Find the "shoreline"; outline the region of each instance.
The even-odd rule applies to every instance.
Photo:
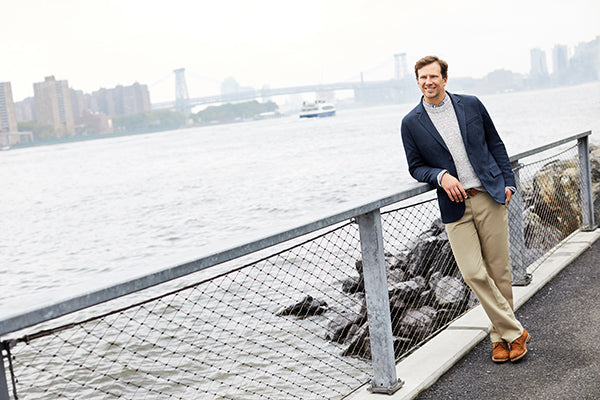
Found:
[[[86,141],[131,136],[197,128],[221,125],[227,125],[257,121],[262,121],[266,119],[278,119],[288,117],[292,115],[283,113],[276,117],[251,119],[235,121],[208,123],[189,126],[177,127],[169,129],[163,129],[123,132],[103,134],[95,134],[76,136],[65,138],[57,138],[12,145],[7,149],[2,149],[2,151],[14,150],[35,147]],[[546,92],[569,88],[574,88],[586,86],[599,85],[600,80],[570,85],[547,87],[506,92],[490,93],[473,93],[480,98],[495,96],[512,95],[519,93]],[[384,107],[416,103],[415,102],[366,104],[352,103],[340,108],[341,110],[350,109],[356,109],[378,107]],[[591,141],[594,141],[595,137],[591,137]]]

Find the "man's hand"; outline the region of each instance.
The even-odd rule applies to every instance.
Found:
[[[462,185],[458,179],[446,172],[441,179],[441,185],[451,200],[455,202],[463,202],[467,197],[465,189]]]
[[[505,187],[506,203],[507,208],[511,200],[512,194],[513,194],[511,190],[507,187]]]

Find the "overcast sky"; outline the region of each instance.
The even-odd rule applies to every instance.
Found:
[[[167,1],[141,0],[21,0],[2,2],[0,23],[0,82],[11,81],[15,102],[33,95],[33,83],[43,81],[45,76],[53,75],[60,80],[68,80],[71,87],[85,92],[138,82],[149,85],[152,102],[175,99],[174,69],[185,67],[190,97],[218,94],[223,79],[232,76],[243,86],[259,88],[267,84],[273,87],[358,80],[362,70],[366,80],[393,78],[393,53],[406,53],[409,70],[422,55],[436,54],[450,62],[449,76],[481,76],[500,68],[528,74],[530,66],[529,50],[538,46],[550,55],[554,44],[565,44],[572,52],[576,43],[594,40],[600,33],[600,0],[493,0],[433,0],[429,1],[407,0],[307,0],[299,1],[277,0],[171,0]]]

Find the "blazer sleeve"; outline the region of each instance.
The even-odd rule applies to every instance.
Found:
[[[438,174],[446,168],[438,168],[428,165],[424,158],[414,137],[415,131],[412,127],[413,124],[405,118],[402,122],[400,130],[407,161],[409,172],[417,181],[428,183],[436,188],[440,187],[437,180]]]

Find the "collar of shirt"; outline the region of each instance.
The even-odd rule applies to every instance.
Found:
[[[438,105],[434,105],[426,102],[425,99],[424,97],[423,99],[423,103],[425,107],[436,108],[442,107],[449,99],[449,97],[447,93],[446,94],[442,102]]]

